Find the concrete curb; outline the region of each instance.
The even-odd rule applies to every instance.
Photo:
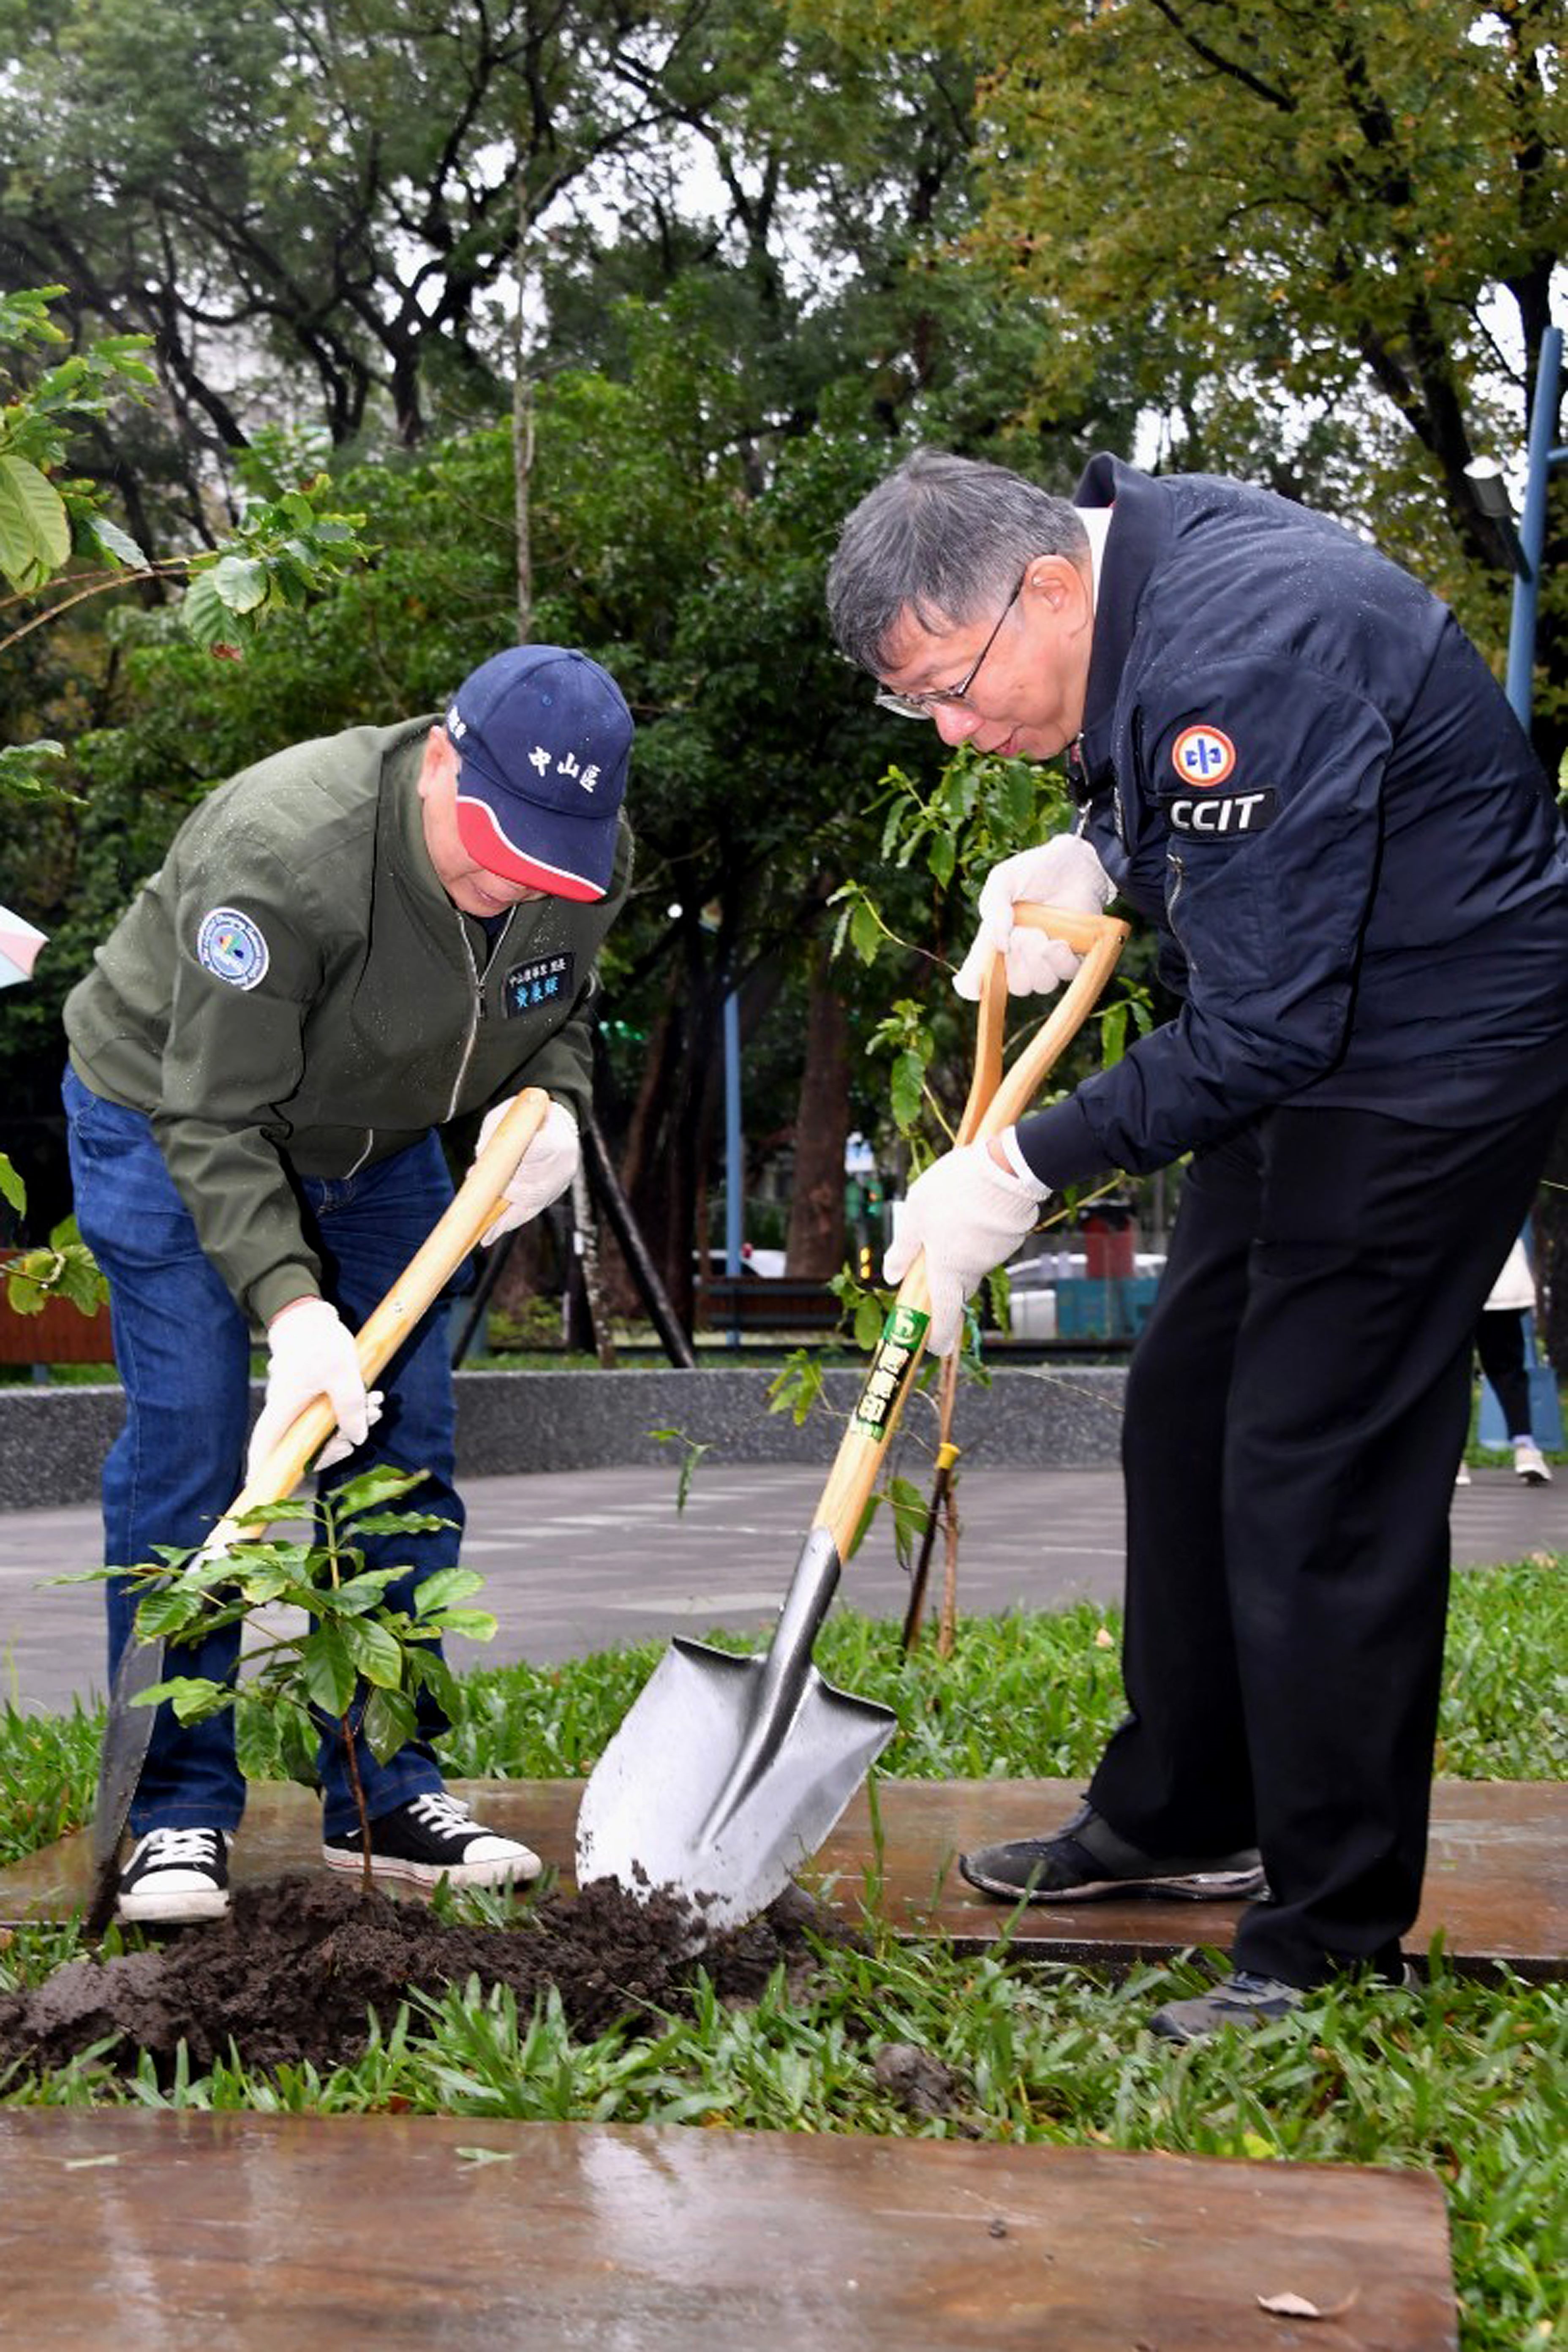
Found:
[[[728,1463],[829,1464],[862,1377],[849,1369],[826,1373],[823,1392],[834,1421],[819,1407],[799,1428],[788,1413],[768,1412],[769,1370],[734,1369],[460,1372],[458,1376],[459,1474],[469,1476],[677,1463],[680,1447],[652,1433],[671,1429]],[[955,1437],[977,1460],[1022,1466],[1085,1467],[1116,1462],[1126,1368],[1042,1364],[995,1371],[988,1386],[963,1384],[955,1412]],[[74,1505],[97,1500],[102,1459],[122,1423],[122,1394],[119,1387],[18,1387],[0,1389],[0,1511]],[[923,1455],[934,1442],[935,1402],[918,1394],[905,1410],[904,1441]]]

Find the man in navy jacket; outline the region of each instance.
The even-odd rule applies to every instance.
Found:
[[[1346,1969],[1398,1978],[1423,1874],[1448,1568],[1447,1509],[1468,1416],[1471,1328],[1533,1193],[1568,1088],[1568,842],[1542,773],[1496,681],[1442,603],[1342,528],[1275,496],[1213,477],[1155,478],[1097,457],[1070,504],[1002,469],[922,451],[880,485],[847,522],[828,584],[839,645],[881,682],[879,701],[996,757],[1068,758],[1079,828],[1003,863],[981,892],[981,930],[956,983],[967,994],[997,950],[1020,993],[1069,976],[1070,953],[1012,925],[1017,900],[1100,908],[1117,892],[1153,923],[1179,1013],[1060,1102],[993,1141],[947,1153],[911,1187],[886,1270],[895,1281],[924,1248],[936,1351],[957,1344],[964,1297],[1033,1226],[1047,1193],[1115,1168],[1144,1172],[1191,1152],[1169,1265],[1130,1374],[1122,1439],[1127,1501],[1126,1720],[1109,1743],[1080,1812],[1059,1831],[963,1856],[964,1874],[1000,1899],[1060,1902],[1135,1891],[1201,1898],[1247,1894],[1229,1979],[1203,2000],[1169,2003],[1153,2023],[1174,2040],[1288,2012],[1309,1988]]]

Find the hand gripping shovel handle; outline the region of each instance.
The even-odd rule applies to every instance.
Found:
[[[1061,940],[1081,955],[1079,970],[1034,1039],[999,1081],[1002,1024],[1006,999],[1005,958],[996,956],[982,993],[974,1078],[959,1132],[960,1142],[984,1141],[1015,1123],[1025,1113],[1098,1000],[1129,936],[1129,925],[1111,918],[1021,905],[1014,908],[1015,922]],[[916,1258],[900,1286],[864,1389],[821,1498],[813,1526],[829,1532],[840,1560],[847,1557],[923,1350],[931,1307],[923,1254]]]
[[[531,1087],[516,1096],[428,1237],[362,1327],[355,1342],[360,1369],[367,1387],[385,1366],[493,1220],[517,1165],[548,1115],[549,1096]],[[152,1733],[155,1709],[132,1704],[138,1693],[163,1678],[163,1643],[126,1644],[111,1695],[103,1743],[93,1824],[94,1892],[85,1923],[89,1933],[100,1933],[113,1909],[118,1851]],[[207,1540],[206,1550],[227,1548],[246,1516],[268,1503],[286,1500],[337,1424],[331,1403],[322,1396],[307,1404],[259,1464]]]
[[[531,1087],[515,1097],[445,1212],[410,1263],[367,1318],[354,1340],[360,1369],[367,1389],[403,1343],[493,1220],[519,1161],[543,1123],[551,1099],[542,1090]],[[321,1395],[307,1405],[262,1461],[208,1540],[212,1548],[232,1539],[236,1522],[268,1501],[287,1498],[337,1424],[329,1400]]]

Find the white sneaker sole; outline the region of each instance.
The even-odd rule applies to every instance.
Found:
[[[408,1885],[429,1892],[444,1880],[455,1889],[486,1889],[511,1884],[528,1884],[538,1878],[543,1867],[541,1858],[524,1847],[518,1855],[468,1864],[436,1865],[383,1856],[371,1857],[372,1881]],[[363,1875],[363,1853],[322,1846],[322,1858],[329,1869],[344,1874]]]
[[[226,1916],[230,1907],[229,1890],[216,1888],[205,1892],[196,1890],[153,1892],[138,1890],[117,1899],[116,1916],[124,1923],[138,1925],[175,1925]]]

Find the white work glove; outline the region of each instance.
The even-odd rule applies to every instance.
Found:
[[[989,872],[978,899],[979,930],[952,982],[957,994],[978,1003],[991,959],[999,951],[1006,955],[1007,983],[1010,994],[1048,993],[1074,976],[1081,959],[1072,949],[1031,929],[1014,929],[1013,908],[1019,901],[1055,907],[1067,911],[1100,915],[1114,895],[1114,887],[1089,840],[1068,833],[1002,861]]]
[[[959,1147],[937,1160],[917,1179],[899,1210],[894,1240],[885,1255],[884,1274],[889,1282],[900,1283],[921,1249],[925,1251],[925,1271],[931,1296],[930,1350],[940,1356],[952,1351],[961,1336],[964,1301],[991,1270],[1009,1258],[1037,1223],[1040,1202],[1048,1196],[1048,1187],[997,1165],[984,1141]]]
[[[333,1307],[321,1297],[303,1297],[278,1312],[267,1328],[270,1353],[264,1405],[250,1438],[247,1460],[247,1482],[258,1475],[262,1463],[305,1406],[322,1394],[330,1401],[340,1430],[322,1448],[313,1465],[319,1471],[341,1461],[365,1441],[381,1411],[382,1392],[365,1391],[353,1336]]]
[[[504,1193],[505,1205],[479,1237],[483,1247],[534,1217],[562,1195],[571,1184],[578,1166],[580,1152],[578,1130],[573,1113],[552,1099],[542,1126],[524,1152]],[[510,1098],[487,1114],[479,1133],[476,1159],[510,1106]]]

